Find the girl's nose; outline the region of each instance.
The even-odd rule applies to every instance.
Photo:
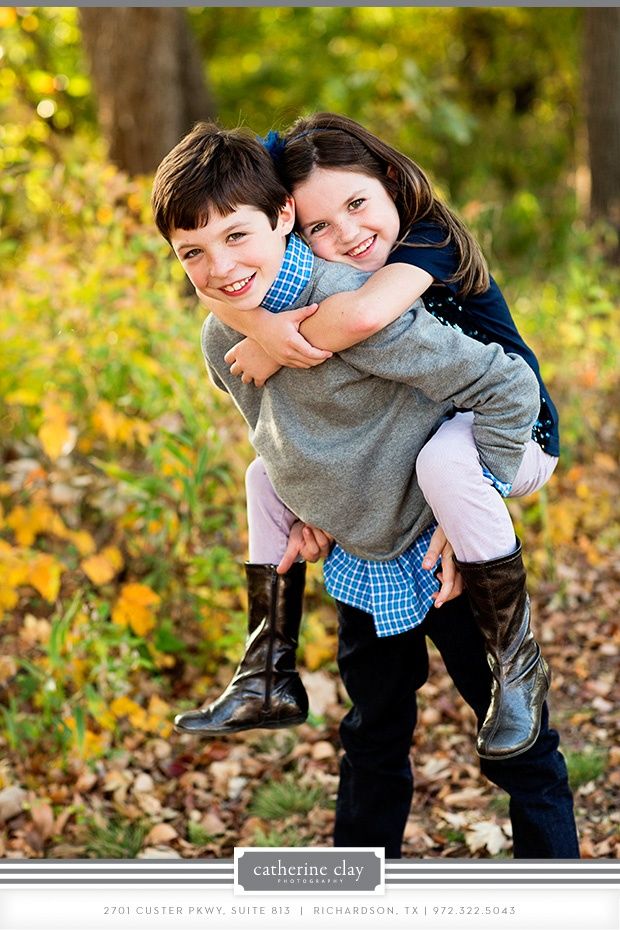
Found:
[[[337,232],[342,243],[354,242],[357,237],[359,229],[358,223],[351,217],[347,216],[340,220],[337,226]]]

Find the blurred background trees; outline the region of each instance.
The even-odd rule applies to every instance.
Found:
[[[163,157],[196,121],[214,116],[214,105],[208,92],[201,57],[184,9],[180,8],[108,8],[86,7],[79,10],[79,20],[98,107],[99,124],[107,139],[110,159],[131,174],[145,173],[155,169]]]
[[[216,115],[225,126],[245,121],[258,132],[287,125],[301,110],[338,109],[365,122],[427,167],[444,193],[456,204],[484,212],[488,243],[505,240],[510,254],[561,255],[570,221],[587,211],[591,191],[591,216],[617,222],[620,154],[620,13],[617,9],[437,8],[218,8],[90,8],[76,9],[8,8],[4,15],[2,86],[9,138],[14,132],[16,104],[38,140],[56,147],[61,139],[103,132],[111,160],[131,174],[149,172],[195,120]]]

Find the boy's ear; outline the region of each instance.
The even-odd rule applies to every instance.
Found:
[[[295,222],[295,207],[293,197],[287,197],[285,204],[281,209],[278,221],[278,227],[282,235],[288,235],[293,229]]]

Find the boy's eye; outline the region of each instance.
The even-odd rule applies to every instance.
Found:
[[[365,198],[357,198],[349,203],[349,209],[353,210],[357,209],[365,203]]]
[[[183,258],[184,261],[190,260],[199,254],[200,254],[200,249],[196,248],[193,248],[184,253]]]
[[[243,232],[234,232],[236,233],[232,233],[227,237],[227,241],[231,241],[234,242],[238,241],[243,238],[247,234]]]
[[[310,230],[310,234],[311,236],[319,233],[325,229],[327,225],[324,221],[313,226]]]

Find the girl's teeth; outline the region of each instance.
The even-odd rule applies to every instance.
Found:
[[[356,256],[367,250],[372,242],[374,241],[374,237],[371,237],[354,249],[350,250],[349,255]]]

